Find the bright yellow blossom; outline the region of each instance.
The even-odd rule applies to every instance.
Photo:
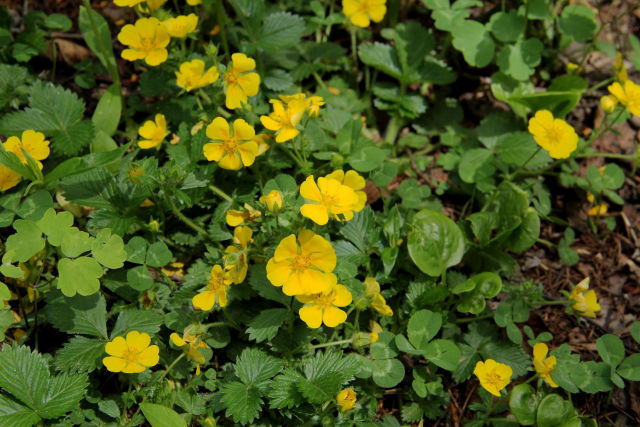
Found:
[[[348,17],[353,25],[364,28],[368,27],[371,20],[377,23],[382,21],[386,13],[386,0],[343,0],[343,14]]]
[[[242,104],[247,103],[249,97],[257,95],[259,90],[260,76],[255,72],[249,72],[256,68],[255,60],[241,53],[234,53],[232,56],[232,62],[228,67],[224,77],[224,88],[226,96],[225,106],[229,109],[241,108]]]
[[[196,14],[192,13],[188,15],[181,15],[173,18],[169,18],[161,23],[166,27],[170,37],[179,38],[183,38],[196,30],[198,22],[198,17]]]
[[[280,100],[282,100],[286,104],[288,109],[290,103],[295,107],[301,108],[301,103],[303,103],[310,117],[317,117],[321,106],[325,105],[324,99],[319,96],[311,96],[307,98],[304,93],[297,93],[292,95],[279,95]]]
[[[217,300],[220,307],[225,307],[228,301],[226,293],[229,286],[232,282],[231,273],[224,271],[220,265],[215,265],[211,270],[210,276],[207,284],[205,290],[192,298],[192,302],[195,308],[206,311],[211,310]]]
[[[168,0],[145,0],[146,6],[140,4],[138,8],[141,12],[148,13],[155,11],[161,8],[167,1]]]
[[[321,106],[325,105],[324,99],[322,97],[318,96],[312,96],[307,99],[308,104],[309,116],[317,117],[319,114],[320,108]]]
[[[202,0],[186,0],[188,5],[192,6],[196,6],[202,4]]]
[[[255,209],[251,206],[245,202],[244,207],[244,211],[235,210],[231,209],[227,210],[226,215],[226,221],[228,226],[235,227],[245,222],[249,222],[253,221],[261,216],[261,212]]]
[[[23,164],[27,164],[27,160],[22,150],[24,150],[28,155],[34,159],[40,169],[44,167],[40,161],[46,159],[50,153],[50,141],[46,140],[44,134],[30,129],[23,131],[21,138],[14,136],[9,137],[3,144],[6,151],[14,153],[19,157]]]
[[[124,26],[118,35],[118,39],[121,43],[130,48],[122,50],[122,58],[129,61],[144,59],[147,64],[151,66],[156,66],[166,61],[168,56],[168,52],[166,48],[170,41],[170,37],[166,27],[157,19],[152,17],[138,19],[134,25],[129,24]]]
[[[272,190],[269,194],[260,197],[259,202],[266,205],[268,209],[272,212],[277,209],[281,209],[283,204],[281,194],[276,190]]]
[[[510,382],[513,371],[511,367],[505,364],[499,363],[492,359],[488,359],[484,362],[478,361],[473,372],[479,380],[482,387],[493,395],[500,397],[500,391],[506,387]]]
[[[204,363],[205,361],[204,355],[197,349],[202,348],[210,348],[204,341],[202,337],[204,332],[202,326],[197,324],[186,326],[182,338],[175,332],[170,335],[170,340],[178,347],[183,347],[188,346],[185,350],[186,355],[199,365]]]
[[[365,295],[371,298],[371,307],[383,315],[388,316],[393,316],[393,311],[387,304],[385,298],[381,295],[380,290],[380,286],[374,277],[366,277],[364,283],[366,288]]]
[[[619,102],[632,114],[636,116],[640,116],[640,85],[637,84],[630,80],[626,80],[622,86],[618,81],[608,86],[608,90],[612,95],[616,97]]]
[[[310,295],[297,295],[296,299],[305,304],[299,311],[300,318],[311,328],[318,328],[323,324],[329,327],[334,327],[345,322],[347,318],[347,313],[337,307],[345,307],[352,302],[352,296],[348,289],[343,285],[337,283],[337,277],[333,274],[329,276],[332,278],[331,288],[326,292]]]
[[[370,331],[369,336],[372,344],[378,341],[379,337],[379,333],[383,331],[383,330],[380,324],[372,320],[371,322],[370,320]]]
[[[350,220],[353,216],[353,212],[360,212],[364,207],[367,200],[367,196],[365,192],[360,190],[365,188],[366,183],[365,179],[354,170],[350,170],[345,173],[343,170],[335,170],[335,171],[325,176],[325,178],[334,179],[340,183],[353,189],[357,197],[357,202],[352,205],[351,209],[343,214],[346,220]]]
[[[533,364],[536,371],[542,379],[548,383],[552,387],[558,387],[558,385],[551,376],[550,372],[555,369],[556,361],[556,357],[554,356],[547,357],[548,352],[549,350],[547,345],[543,343],[536,343],[533,349]]]
[[[580,282],[579,282],[570,294],[570,299],[575,302],[572,308],[585,316],[595,318],[597,313],[601,308],[597,300],[597,296],[594,290],[588,290],[590,281],[590,277],[587,277]]]
[[[578,136],[574,129],[568,123],[561,119],[554,118],[551,112],[547,110],[539,110],[529,121],[528,130],[533,135],[534,139],[543,149],[547,150],[550,156],[555,159],[561,159],[568,158],[577,147],[578,140]]]
[[[617,98],[611,95],[606,95],[601,97],[600,102],[601,108],[607,113],[613,113],[618,103],[618,102]]]
[[[114,0],[114,2],[117,6],[122,7],[133,7],[145,1],[146,0]]]
[[[236,119],[233,123],[233,134],[230,133],[229,123],[222,117],[218,117],[209,124],[206,129],[206,135],[213,141],[204,145],[203,149],[205,157],[210,161],[216,161],[221,168],[231,170],[238,170],[245,166],[250,166],[254,163],[258,148],[258,144],[253,140],[255,136],[255,129],[243,119]]]
[[[297,126],[301,120],[307,107],[306,101],[298,99],[294,99],[288,103],[286,110],[282,101],[273,99],[269,101],[273,107],[273,112],[266,116],[264,115],[260,117],[261,123],[269,130],[276,132],[276,142],[281,143],[295,138],[299,133]]]
[[[248,260],[246,252],[249,244],[253,242],[252,236],[253,232],[249,227],[243,226],[234,228],[234,234],[233,245],[228,246],[225,250],[225,256],[223,257],[225,262],[225,269],[229,272],[232,282],[236,284],[242,283],[246,277],[248,269]],[[235,255],[235,262],[231,264],[231,255]]]
[[[205,72],[205,62],[199,59],[194,59],[194,60],[182,63],[179,72],[175,72],[177,79],[177,84],[188,92],[211,84],[218,80],[219,76],[218,68],[212,67]]]
[[[16,186],[20,181],[22,175],[3,165],[0,165],[0,191],[3,192],[8,190]]]
[[[155,121],[148,120],[140,127],[138,132],[141,137],[146,138],[138,141],[138,146],[143,149],[148,149],[156,147],[162,143],[167,133],[166,117],[162,114],[156,114]]]
[[[151,367],[155,365],[159,362],[159,347],[156,345],[150,345],[151,339],[148,334],[135,331],[130,331],[125,338],[120,335],[105,345],[105,352],[111,356],[103,358],[103,363],[109,372],[138,373],[143,372],[147,367]]]
[[[593,217],[594,216],[601,216],[606,214],[608,210],[608,206],[607,203],[603,202],[603,203],[594,206],[587,211],[588,215]]]
[[[359,199],[353,189],[341,183],[334,179],[329,179],[322,177],[318,178],[318,183],[316,184],[311,174],[300,186],[300,193],[303,198],[313,203],[306,203],[300,207],[301,214],[318,224],[323,225],[327,224],[330,215],[337,220],[341,220],[338,215],[342,214],[346,220],[353,218],[353,208],[358,205]]]
[[[356,393],[353,389],[349,388],[348,389],[344,389],[340,391],[336,397],[336,402],[341,408],[340,410],[343,412],[353,409],[354,405],[356,402]]]
[[[256,134],[255,138],[254,136],[254,140],[258,145],[258,150],[257,155],[259,156],[263,154],[267,151],[269,150],[270,146],[268,142],[267,141],[273,138],[265,134]]]
[[[282,240],[276,249],[274,255],[268,262],[266,267],[268,280],[276,287],[283,286],[283,291],[287,296],[316,294],[330,291],[333,283],[337,280],[332,272],[336,266],[337,260],[334,250],[330,243],[321,236],[309,230],[303,230],[298,233],[297,239],[293,233]]]

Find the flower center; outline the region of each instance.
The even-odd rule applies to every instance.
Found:
[[[553,126],[547,131],[547,136],[551,141],[552,142],[556,143],[560,142],[560,140],[562,133],[557,127]]]
[[[311,259],[309,256],[298,254],[294,259],[291,264],[291,269],[299,271],[303,271],[307,269],[311,266]]]
[[[226,73],[225,78],[226,83],[230,86],[232,85],[236,85],[237,83],[238,77],[237,73],[234,72],[232,68],[230,71]]]
[[[123,355],[123,359],[130,363],[135,363],[137,360],[140,352],[137,348],[133,347],[129,347],[125,353]]]
[[[500,376],[495,372],[490,372],[486,374],[485,379],[486,382],[493,385],[497,387],[501,387],[502,380]]]
[[[154,44],[155,39],[155,35],[153,36],[141,36],[140,41],[141,39],[141,46],[143,51],[150,51],[155,49],[155,42]]]
[[[323,307],[327,307],[333,305],[332,303],[334,298],[332,293],[328,293],[330,294],[324,295],[324,294],[317,297],[315,301],[315,304],[320,306]]]
[[[236,139],[232,137],[228,139],[224,142],[223,147],[225,154],[229,156],[233,155],[237,150],[238,144]]]

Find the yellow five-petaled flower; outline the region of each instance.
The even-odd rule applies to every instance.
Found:
[[[579,282],[570,294],[570,299],[574,301],[573,309],[581,313],[585,316],[595,318],[597,313],[601,308],[598,302],[596,294],[594,290],[589,290],[590,277],[587,277],[580,282]]]
[[[218,68],[212,67],[205,72],[205,62],[199,59],[194,59],[194,60],[182,63],[180,66],[179,71],[175,73],[177,80],[177,84],[188,92],[211,84],[218,80],[219,76]]]
[[[301,206],[300,211],[302,215],[321,225],[327,224],[330,216],[340,221],[339,215],[342,214],[346,220],[353,218],[353,211],[357,208],[361,209],[365,205],[359,206],[359,198],[351,187],[342,184],[335,179],[323,177],[318,178],[317,186],[313,176],[309,176],[300,186],[300,195],[309,202]]]
[[[168,52],[166,48],[170,41],[170,37],[166,27],[157,19],[152,17],[150,18],[142,18],[136,21],[135,25],[128,24],[123,27],[118,35],[118,41],[130,48],[122,50],[122,58],[129,61],[144,59],[147,64],[151,66],[156,66],[166,61],[168,57]]]
[[[556,356],[547,356],[549,350],[547,345],[543,343],[536,343],[533,349],[533,364],[536,371],[542,379],[548,383],[552,387],[558,387],[558,385],[551,376],[551,371],[555,369],[556,361]]]
[[[232,62],[228,67],[224,77],[224,88],[226,96],[225,104],[228,109],[232,109],[241,108],[242,104],[248,103],[248,97],[257,95],[259,90],[260,76],[255,72],[251,72],[256,66],[255,60],[241,53],[234,53],[232,56]]]
[[[196,30],[198,22],[198,16],[192,13],[188,15],[183,15],[168,19],[162,22],[171,37],[180,38],[184,38],[189,34]]]
[[[336,397],[336,402],[341,408],[342,412],[350,410],[353,408],[356,402],[356,393],[353,389],[349,388],[348,389],[344,389],[340,391]]]
[[[140,127],[138,132],[141,137],[145,138],[145,139],[138,141],[138,146],[143,149],[150,149],[159,146],[163,141],[167,133],[166,117],[162,114],[156,114],[154,121],[147,121]]]
[[[348,289],[343,285],[337,283],[337,277],[333,274],[329,276],[332,280],[331,286],[329,290],[318,294],[308,295],[297,295],[296,299],[305,304],[299,311],[300,318],[311,328],[318,328],[323,324],[329,327],[334,327],[346,321],[348,315],[338,307],[344,307],[348,305],[352,302],[352,296]]]
[[[485,362],[479,361],[476,365],[473,372],[479,380],[482,387],[493,395],[500,397],[500,391],[506,387],[510,382],[513,371],[511,367],[505,364],[499,363],[491,359],[487,359]]]
[[[205,144],[203,148],[205,157],[210,161],[216,161],[221,168],[232,170],[238,170],[245,166],[250,166],[254,163],[258,150],[258,143],[254,141],[255,133],[255,129],[243,119],[236,119],[233,123],[233,134],[230,133],[229,123],[223,117],[218,117],[209,124],[206,129],[206,134],[213,142]]]
[[[36,163],[41,170],[43,167],[41,161],[47,158],[50,153],[49,145],[51,141],[45,139],[44,134],[30,129],[23,131],[20,138],[16,136],[10,137],[2,144],[6,151],[11,152],[17,155],[23,164],[27,164],[27,160],[22,150],[24,150]],[[0,165],[0,191],[5,191],[17,185],[23,176],[4,165]]]
[[[217,300],[220,307],[225,307],[228,301],[226,293],[228,288],[232,282],[231,272],[225,272],[220,265],[215,265],[211,270],[208,282],[204,291],[198,294],[192,298],[193,306],[198,309],[206,311],[211,310]]]
[[[279,191],[273,189],[269,194],[261,196],[259,199],[259,202],[266,205],[270,212],[281,209],[283,204],[282,197]]]
[[[381,22],[386,13],[386,0],[343,0],[343,14],[348,17],[353,25],[364,28],[368,27],[370,25],[370,21]]]
[[[554,118],[551,112],[547,110],[540,110],[529,120],[528,129],[533,136],[535,141],[544,149],[548,151],[550,157],[557,159],[561,159],[568,158],[577,147],[578,140],[578,136],[574,129],[568,123],[561,119]]]
[[[159,362],[159,347],[156,345],[150,345],[151,339],[148,334],[135,331],[130,331],[125,338],[121,336],[116,337],[105,345],[105,352],[111,356],[103,358],[103,363],[110,372],[137,373],[143,372],[147,367],[151,367],[155,365]]]
[[[609,91],[622,105],[624,105],[630,113],[636,116],[640,116],[640,85],[637,84],[630,80],[626,80],[622,85],[618,81],[607,87]]]

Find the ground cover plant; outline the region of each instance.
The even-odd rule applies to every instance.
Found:
[[[632,425],[640,422],[639,228],[640,52],[640,2],[421,0],[281,0],[120,0],[100,2],[29,2],[0,6],[0,299],[0,426],[142,425],[161,426],[270,425],[499,425],[571,426]]]

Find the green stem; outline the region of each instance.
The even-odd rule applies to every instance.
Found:
[[[121,100],[122,105],[125,106],[120,89],[121,85],[119,74],[114,60],[113,64],[109,59],[114,53],[109,52],[102,42],[97,25],[92,14],[93,10],[90,3],[90,0],[83,0],[84,5],[87,9],[87,13],[91,26],[93,30],[95,39],[102,56],[105,60],[108,71],[115,85],[117,85]]]
[[[557,245],[547,240],[540,238],[538,238],[535,242],[543,244],[549,247],[556,247]]]
[[[352,27],[350,29],[351,43],[352,57],[355,62],[356,68],[357,71],[357,38],[356,29]]]
[[[546,300],[542,300],[540,301],[533,301],[532,304],[537,306],[548,305],[565,305],[571,302],[564,300],[558,300],[550,301]]]
[[[507,176],[506,180],[510,181],[517,176],[528,163],[542,150],[542,146],[538,146],[538,147],[530,156],[525,162],[521,164],[517,170],[512,174]]]
[[[385,142],[393,145],[399,132],[402,127],[402,121],[396,116],[392,116],[392,117],[387,126],[385,138]]]
[[[332,346],[341,345],[351,343],[354,341],[351,339],[344,339],[346,340],[333,341],[328,343],[313,345],[311,347],[312,349],[321,348]]]
[[[456,319],[456,323],[467,323],[476,321],[490,318],[494,316],[494,313],[488,313],[483,315],[474,317],[466,318]]]
[[[573,157],[576,158],[584,158],[595,157],[608,158],[615,159],[630,160],[634,158],[634,154],[627,154],[607,153],[582,153],[584,154],[579,154]]]
[[[184,215],[176,206],[170,196],[166,195],[165,200],[169,206],[172,212],[184,223],[195,231],[202,235],[209,240],[211,240],[211,237],[208,232],[201,227],[192,220]]]
[[[279,144],[282,148],[296,163],[303,172],[306,171],[306,167],[301,159],[295,154],[289,148],[283,144]]]
[[[224,50],[228,61],[231,61],[231,56],[225,28],[226,13],[222,4],[222,0],[218,0],[216,3],[216,12],[218,16],[218,24],[220,27],[220,33],[223,45]]]
[[[209,184],[209,189],[221,197],[225,200],[231,203],[233,203],[233,198],[231,197],[225,192],[218,187],[212,184]]]

